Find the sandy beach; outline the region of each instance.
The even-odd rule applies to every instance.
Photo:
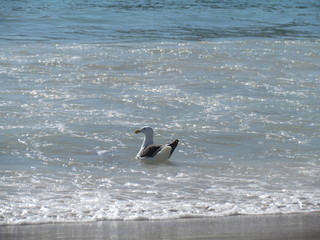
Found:
[[[159,221],[106,221],[87,223],[64,223],[33,225],[0,226],[0,239],[4,240],[23,239],[78,239],[76,240],[99,239],[222,239],[226,240],[231,239],[244,239],[248,240],[252,239],[267,240],[283,239],[288,240],[316,240],[320,239],[320,213],[312,214],[267,215],[259,216],[237,216],[210,218],[184,219]]]

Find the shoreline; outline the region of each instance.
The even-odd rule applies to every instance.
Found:
[[[226,240],[237,239],[247,239],[272,240],[276,239],[281,240],[315,240],[320,239],[320,213],[300,213],[296,214],[256,215],[245,215],[205,218],[191,218],[168,220],[104,221],[81,223],[58,223],[46,224],[24,225],[14,225],[0,226],[0,239],[4,240],[23,239],[72,239],[85,240],[94,239],[98,240],[103,239],[199,239],[222,239]]]

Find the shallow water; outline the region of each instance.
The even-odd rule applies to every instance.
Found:
[[[315,13],[307,16],[302,13],[318,6],[312,1],[305,7],[281,5],[274,9],[272,3],[242,8],[229,3],[217,2],[218,6],[207,8],[204,2],[193,7],[192,1],[184,8],[182,3],[168,4],[152,3],[150,9],[135,5],[130,8],[109,5],[105,6],[78,4],[73,16],[61,11],[67,2],[61,2],[54,7],[49,4],[46,11],[39,10],[37,3],[6,14],[8,34],[1,33],[0,58],[0,110],[1,118],[0,131],[0,224],[59,222],[77,222],[116,219],[167,219],[188,217],[305,212],[317,212],[320,206],[319,95],[320,44],[317,31],[311,31],[317,24],[312,21],[319,16]],[[241,15],[246,19],[236,33],[232,33],[234,20],[228,13],[239,14],[254,8],[270,16],[275,11],[288,12],[279,19],[264,20],[268,23],[255,24],[262,33],[264,24],[276,26],[278,22],[300,16],[307,26],[299,33],[299,26],[294,26],[295,32],[261,37],[254,28],[247,36],[241,31],[255,16]],[[177,138],[181,141],[169,163],[157,165],[144,164],[134,159],[143,138],[133,131],[145,125],[155,127],[155,142],[167,142]],[[221,24],[203,19],[184,21],[186,25],[217,31],[213,24],[226,29],[226,35],[198,37],[199,32],[174,30],[173,22],[182,27],[180,16],[205,9],[209,13],[219,11],[218,19],[231,19]],[[106,11],[117,19],[129,13],[149,15],[153,21],[142,20],[132,23],[131,33],[122,33],[122,24],[107,24],[98,13]],[[170,16],[169,32],[163,30],[165,23],[155,26],[154,10],[162,16]],[[141,28],[154,30],[156,37],[132,31]],[[69,16],[48,28],[48,20],[55,17]],[[66,30],[76,24],[86,33],[80,34]],[[92,30],[87,25],[101,26],[101,30]],[[4,9],[13,9],[11,1]],[[99,31],[106,33],[107,38],[98,35]],[[57,33],[60,26],[66,31]],[[46,17],[47,21],[40,21],[42,15]],[[256,21],[263,19],[256,15]],[[32,33],[27,27],[35,29]]]

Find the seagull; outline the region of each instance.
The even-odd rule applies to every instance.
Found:
[[[144,133],[145,135],[140,150],[136,155],[136,159],[151,163],[158,163],[167,161],[171,156],[180,141],[177,139],[172,142],[171,142],[164,144],[154,144],[153,141],[153,136],[154,130],[150,127],[144,127],[135,131],[136,134],[140,133]]]

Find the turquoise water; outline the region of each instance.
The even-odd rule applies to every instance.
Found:
[[[304,1],[299,0],[291,1],[248,1],[244,0],[236,1],[212,1],[200,0],[174,1],[170,0],[162,1],[153,0],[127,1],[110,1],[92,0],[88,1],[60,0],[52,1],[48,0],[32,1],[2,1],[0,20],[1,24],[1,30],[0,39],[6,41],[13,40],[23,42],[27,41],[72,42],[115,42],[124,41],[128,42],[145,41],[205,41],[220,38],[255,37],[278,38],[318,38],[320,33],[319,22],[320,3],[316,0]]]
[[[319,89],[320,50],[319,33],[319,3],[315,1],[293,1],[289,3],[248,1],[49,1],[3,1],[0,13],[0,82],[0,224],[95,221],[100,220],[167,219],[189,217],[213,217],[242,214],[283,214],[297,212],[315,212],[320,210]],[[134,159],[142,141],[142,136],[133,134],[136,129],[148,125],[155,129],[155,142],[164,143],[178,138],[180,143],[169,163],[157,165],[145,164]]]

